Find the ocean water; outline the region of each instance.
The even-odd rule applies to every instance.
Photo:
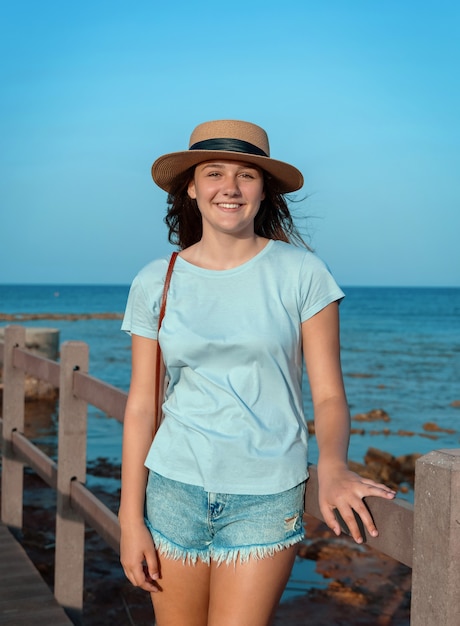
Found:
[[[382,408],[391,417],[389,422],[353,422],[353,426],[364,429],[364,434],[353,434],[350,443],[350,458],[361,463],[369,446],[385,450],[396,456],[411,453],[426,453],[435,449],[460,447],[460,408],[454,404],[460,400],[460,288],[399,288],[345,287],[346,298],[340,306],[342,361],[351,415]],[[130,286],[0,285],[0,314],[35,313],[123,313]],[[128,390],[130,373],[130,338],[120,330],[120,320],[81,319],[76,321],[56,320],[26,321],[23,325],[59,328],[61,341],[78,340],[88,343],[90,350],[90,374],[124,390]],[[119,462],[121,451],[121,424],[90,408],[88,426],[88,457],[90,461],[101,456]],[[52,453],[55,443],[56,416],[34,431],[36,439]],[[307,420],[312,418],[308,384],[304,383],[304,401]],[[431,421],[447,432],[427,432],[423,425]],[[311,440],[311,461],[317,458],[315,441]],[[18,322],[0,321],[0,326]]]

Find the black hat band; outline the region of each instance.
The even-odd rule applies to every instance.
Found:
[[[267,157],[269,156],[262,150],[253,144],[242,140],[231,138],[214,138],[197,142],[190,147],[189,150],[225,151],[249,154]]]

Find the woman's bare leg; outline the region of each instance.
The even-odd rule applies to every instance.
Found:
[[[184,564],[179,560],[173,560],[160,557],[161,577],[158,581],[159,591],[151,594],[155,614],[156,626],[207,626],[208,618],[210,574],[210,566],[199,561],[195,565]]]
[[[278,552],[272,557],[267,557],[259,560],[251,559],[245,563],[211,565],[211,572],[208,626],[268,626],[271,622],[288,579],[299,547],[295,545]]]

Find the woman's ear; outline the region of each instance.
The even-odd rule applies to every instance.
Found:
[[[187,188],[187,192],[190,198],[192,199],[196,199],[196,193],[194,179],[192,179],[189,183]]]

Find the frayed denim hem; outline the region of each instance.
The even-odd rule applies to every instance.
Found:
[[[292,546],[300,542],[304,539],[305,534],[302,532],[292,536],[285,540],[272,544],[262,545],[250,545],[231,548],[213,548],[212,545],[204,549],[191,549],[185,548],[176,544],[162,535],[152,527],[148,519],[144,520],[152,536],[156,548],[161,556],[173,560],[180,560],[184,564],[194,565],[199,561],[210,566],[211,560],[217,564],[235,565],[238,560],[241,564],[246,563],[251,559],[256,560],[273,557],[275,553]]]
[[[243,546],[231,549],[227,548],[220,548],[216,549],[211,546],[210,551],[212,561],[219,565],[224,564],[228,565],[233,564],[234,566],[238,560],[240,564],[247,563],[250,559],[257,560],[273,557],[275,553],[279,552],[292,546],[302,541],[305,535],[301,533],[283,541],[267,545],[255,545]]]
[[[188,549],[178,545],[173,542],[154,529],[147,518],[145,518],[145,523],[151,534],[154,542],[155,547],[158,551],[160,555],[172,560],[181,560],[183,564],[188,564],[195,565],[198,560],[209,565],[211,559],[208,547],[202,550],[194,549]]]

